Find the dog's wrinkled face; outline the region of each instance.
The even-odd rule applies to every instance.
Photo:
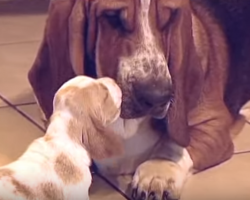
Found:
[[[135,118],[147,115],[157,118],[161,118],[165,117],[169,106],[172,95],[172,84],[171,77],[169,72],[167,59],[168,55],[168,48],[166,48],[167,39],[162,37],[162,33],[167,30],[164,28],[171,18],[172,13],[171,9],[166,8],[165,2],[160,0],[156,1],[150,0],[111,0],[101,1],[96,2],[98,13],[97,37],[95,49],[96,55],[95,59],[98,77],[109,76],[116,80],[122,90],[123,96],[121,118]]]

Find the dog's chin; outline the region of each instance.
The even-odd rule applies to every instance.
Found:
[[[164,119],[166,116],[170,105],[170,101],[169,103],[162,107],[157,107],[159,108],[154,109],[150,112],[150,116],[152,116],[152,118],[159,119]]]
[[[133,119],[140,118],[144,117],[148,115],[148,113],[142,111],[138,112],[133,111],[135,110],[126,109],[122,109],[121,112],[120,117],[123,119]]]
[[[124,119],[134,119],[143,117],[148,115],[148,112],[139,108],[139,107],[132,103],[128,102],[122,102],[121,108],[121,112],[120,117]]]
[[[150,112],[150,116],[155,119],[164,119],[166,117],[167,113],[168,112],[163,111],[161,112],[153,113],[155,112],[151,113]]]
[[[169,105],[170,104],[164,105],[166,106],[156,108],[151,110],[147,110],[141,109],[139,107],[132,104],[130,104],[122,103],[121,109],[121,113],[120,117],[124,119],[132,119],[139,118],[147,116],[151,116],[153,118],[158,119],[162,119],[166,117],[168,111]]]

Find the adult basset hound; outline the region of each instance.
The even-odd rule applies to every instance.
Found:
[[[123,144],[125,148],[124,156],[97,162],[100,172],[120,174],[135,173],[132,182],[134,199],[146,199],[152,197],[158,199],[172,199],[179,198],[184,184],[188,176],[194,173],[218,164],[230,158],[234,149],[231,135],[234,125],[237,120],[240,107],[250,98],[250,82],[246,77],[250,75],[249,58],[244,56],[245,62],[241,66],[239,53],[234,58],[235,49],[245,48],[250,43],[247,39],[239,45],[235,45],[236,35],[229,32],[236,26],[244,26],[235,20],[230,22],[226,21],[227,11],[223,11],[223,16],[219,19],[217,10],[210,6],[220,4],[223,10],[223,0],[216,4],[213,0],[123,0],[52,0],[50,6],[44,37],[37,58],[29,74],[29,80],[34,90],[38,103],[47,119],[52,114],[52,100],[56,90],[66,81],[76,75],[83,74],[93,77],[100,77],[107,76],[113,78],[119,85],[123,93],[122,102],[121,116],[114,128],[123,135]],[[234,13],[238,9],[232,9],[232,1],[227,0],[228,10]],[[249,17],[241,11],[241,19]],[[250,10],[246,3],[243,8]],[[232,15],[227,19],[234,19]],[[250,33],[250,28],[245,33]],[[245,75],[241,81],[241,75]],[[239,33],[243,33],[239,28]]]

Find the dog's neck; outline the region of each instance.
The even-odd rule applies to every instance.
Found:
[[[119,117],[116,121],[109,126],[114,132],[122,137],[122,138],[127,139],[131,137],[132,137],[138,133],[138,129],[140,128],[141,123],[142,123],[149,120],[149,117],[144,117],[136,119],[124,119]]]
[[[47,129],[46,134],[42,137],[38,138],[30,144],[28,148],[18,160],[22,162],[23,161],[29,161],[42,164],[48,164],[53,163],[55,159],[60,153],[64,152],[71,157],[72,155],[76,165],[83,166],[89,166],[91,162],[89,155],[80,141],[80,132],[78,135],[79,143],[75,141],[70,137],[68,132],[70,123],[73,118],[69,113],[61,112],[57,112],[52,115],[51,120]],[[75,135],[78,133],[74,133]]]
[[[52,138],[57,140],[58,141],[62,140],[64,141],[68,141],[73,140],[73,142],[77,143],[81,145],[82,145],[82,128],[77,126],[80,124],[74,122],[75,119],[70,112],[64,111],[57,111],[55,112],[54,112],[50,120],[50,124],[49,124],[46,132],[47,138]]]

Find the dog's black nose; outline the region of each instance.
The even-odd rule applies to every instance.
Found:
[[[137,81],[133,84],[134,94],[136,100],[139,106],[143,109],[149,110],[150,109],[162,106],[163,107],[168,103],[172,95],[172,84],[170,79],[164,79],[156,80],[151,78],[146,78],[139,81]]]

